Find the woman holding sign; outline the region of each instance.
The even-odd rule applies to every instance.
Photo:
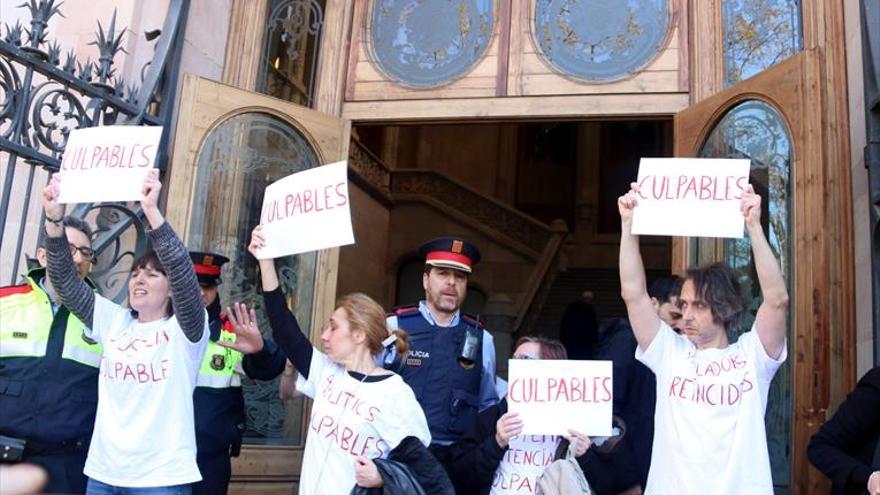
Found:
[[[375,364],[386,346],[394,345],[401,356],[407,349],[406,334],[400,331],[388,332],[382,307],[364,294],[356,293],[341,297],[321,334],[323,352],[313,347],[289,309],[280,286],[273,259],[259,259],[265,307],[275,339],[300,374],[297,389],[314,400],[299,485],[299,494],[333,493],[348,494],[355,485],[366,488],[381,487],[385,482],[374,460],[390,458],[409,464],[418,463],[417,472],[431,472],[431,476],[417,480],[427,493],[452,493],[451,485],[442,468],[427,450],[431,438],[426,419],[412,391],[398,375]],[[248,313],[239,305],[232,318],[239,340],[259,335],[253,310]],[[256,258],[267,243],[260,226],[256,226],[248,249]]]
[[[103,351],[99,381],[99,393],[95,427],[84,470],[89,479],[86,494],[122,493],[190,493],[189,484],[202,479],[197,468],[192,396],[200,362],[207,343],[208,331],[205,309],[188,251],[159,211],[158,202],[161,186],[156,169],[144,179],[140,202],[151,229],[148,236],[154,249],[135,261],[128,286],[130,307],[123,307],[95,293],[77,276],[62,223],[63,206],[58,203],[61,185],[60,179],[54,175],[43,192],[46,226],[49,276],[63,304],[87,326],[82,337],[103,345]]]
[[[450,473],[460,492],[491,495],[508,494],[535,493],[538,480],[548,465],[570,446],[572,452],[591,484],[590,456],[585,455],[592,444],[590,437],[571,429],[566,437],[547,435],[521,435],[523,424],[517,413],[507,411],[507,397],[499,403],[481,412],[476,424],[453,448],[453,461],[450,466]],[[568,359],[565,349],[559,341],[542,337],[527,337],[518,339],[512,359]]]

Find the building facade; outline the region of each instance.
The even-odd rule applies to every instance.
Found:
[[[774,482],[780,493],[814,493],[826,486],[825,478],[807,464],[806,442],[864,371],[877,363],[877,249],[878,175],[880,39],[876,2],[805,0],[449,0],[191,0],[186,11],[175,98],[158,104],[169,109],[166,214],[192,249],[219,251],[231,258],[221,293],[224,300],[258,303],[256,264],[244,248],[258,220],[264,186],[292,172],[348,159],[356,245],[283,259],[280,271],[289,302],[315,341],[337,295],[358,290],[371,295],[386,307],[415,302],[421,290],[416,247],[431,236],[464,235],[479,245],[484,257],[471,279],[466,309],[484,316],[496,337],[501,372],[515,335],[530,333],[557,334],[562,308],[584,290],[592,291],[600,318],[624,316],[616,273],[619,230],[616,199],[636,176],[639,158],[649,156],[750,158],[752,182],[765,199],[764,228],[787,277],[791,299],[788,361],[774,381],[767,418]],[[298,478],[309,405],[301,399],[280,401],[276,383],[247,383],[248,443],[234,466],[233,489],[239,493],[290,493]],[[117,9],[116,24],[127,26],[128,53],[115,54],[121,77],[134,81],[158,44],[140,34],[160,28],[178,2],[95,0],[82,10],[69,8],[49,23],[66,47],[85,54],[90,49],[81,35]],[[648,277],[681,272],[689,265],[718,260],[729,262],[750,289],[755,276],[747,241],[650,237],[642,242]],[[16,186],[5,232],[37,232],[41,220],[35,199]],[[2,249],[4,277],[23,263],[6,235]],[[4,25],[30,19],[12,0],[1,0]],[[37,240],[33,233],[20,238],[26,255]],[[4,171],[26,165],[3,157]],[[32,190],[45,183],[45,172],[38,172]]]

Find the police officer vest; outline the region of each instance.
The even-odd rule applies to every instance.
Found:
[[[63,307],[59,307],[54,316],[48,296],[36,281],[42,278],[45,270],[39,269],[29,273],[27,284],[0,289],[0,434],[26,439],[29,455],[47,455],[76,451],[84,454],[92,434],[97,406],[98,375],[102,352],[101,346],[87,342],[83,337],[84,324]]]
[[[40,288],[34,280],[28,277],[28,284],[2,288],[0,292],[0,313],[2,320],[0,327],[0,358],[13,357],[44,357],[46,353],[51,329],[54,317],[48,295]],[[84,324],[72,314],[68,313],[61,358],[73,361],[96,368],[100,366],[102,346],[85,341],[83,334]]]
[[[418,308],[404,308],[396,311],[398,327],[409,334],[410,347],[399,373],[404,380],[413,390],[424,411],[434,442],[443,443],[454,442],[475,423],[478,411],[481,376],[483,367],[482,354],[482,326],[472,318],[462,315],[458,325],[451,327],[439,327],[430,323],[419,313]],[[458,356],[469,328],[475,331],[480,336],[473,366],[466,368],[459,363]]]
[[[222,346],[213,341],[209,341],[200,368],[197,380],[197,387],[225,388],[241,386],[241,380],[238,372],[243,356],[241,352]],[[225,317],[221,316],[221,327],[218,341],[235,342],[235,336]]]

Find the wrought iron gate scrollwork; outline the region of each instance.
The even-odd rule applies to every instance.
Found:
[[[31,17],[28,29],[19,20],[13,25],[5,24],[0,31],[0,150],[7,159],[0,199],[0,244],[5,252],[4,267],[11,266],[9,273],[3,272],[1,284],[16,283],[24,252],[33,248],[33,228],[42,232],[44,219],[40,210],[39,222],[27,221],[41,207],[33,196],[40,186],[35,183],[45,178],[38,168],[51,172],[57,171],[70,133],[73,129],[106,125],[157,125],[165,127],[156,166],[163,170],[167,159],[168,125],[173,105],[162,103],[174,101],[183,30],[190,0],[171,0],[158,40],[155,31],[147,34],[147,41],[156,39],[154,58],[145,65],[140,86],[128,84],[117,75],[113,62],[116,55],[125,51],[123,44],[124,29],[117,30],[115,10],[106,30],[99,21],[93,43],[98,49],[97,62],[87,58],[83,63],[71,50],[63,58],[57,41],[49,40],[48,22],[56,15],[62,16],[61,3],[54,0],[30,0],[20,6],[28,9]],[[69,214],[82,218],[94,218],[97,228],[93,242],[98,259],[91,277],[107,296],[119,302],[127,296],[125,286],[131,262],[148,247],[141,212],[122,203],[78,204]],[[14,190],[23,191],[21,211],[17,219],[17,238],[9,240],[16,224],[7,222]],[[17,173],[25,173],[27,179],[21,180]]]
[[[98,286],[99,292],[107,298],[117,301],[123,301],[127,296],[127,282],[129,278],[129,268],[139,255],[147,249],[147,245],[144,225],[140,220],[139,213],[119,204],[108,203],[90,206],[90,211],[98,211],[95,220],[96,228],[94,232],[98,240],[95,246],[97,257],[90,276]]]

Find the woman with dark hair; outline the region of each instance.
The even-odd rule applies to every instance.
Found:
[[[321,334],[322,351],[315,348],[303,333],[288,306],[272,259],[259,259],[265,308],[275,339],[299,373],[297,389],[314,400],[299,485],[299,494],[333,493],[346,494],[356,487],[377,488],[387,484],[377,465],[387,458],[419,463],[411,474],[430,472],[431,476],[418,480],[427,493],[451,493],[451,485],[442,468],[427,450],[431,439],[425,416],[412,391],[400,376],[377,365],[377,359],[385,348],[394,345],[400,355],[408,350],[406,334],[398,329],[391,333],[385,324],[385,314],[381,306],[364,294],[356,293],[340,297]],[[240,306],[231,319],[239,339],[259,334],[253,309],[247,315]],[[267,244],[260,226],[256,226],[248,250],[256,256],[259,249]],[[408,489],[399,487],[387,493],[411,493]]]
[[[197,280],[188,252],[158,209],[160,184],[157,170],[152,170],[144,181],[140,203],[151,228],[148,235],[154,249],[135,261],[128,285],[128,309],[96,294],[77,276],[61,220],[64,207],[58,203],[60,178],[53,176],[43,193],[46,224],[49,275],[62,303],[86,325],[83,337],[102,345],[103,351],[99,380],[98,404],[94,432],[83,472],[89,477],[86,494],[132,493],[145,494],[190,493],[189,484],[202,479],[197,468],[192,396],[200,362],[206,346],[208,333],[206,315]]]
[[[579,464],[584,469],[585,456],[592,443],[591,438],[572,429],[565,438],[549,435],[521,435],[523,424],[516,413],[509,412],[506,397],[500,403],[481,412],[476,425],[453,446],[449,471],[459,493],[493,494],[535,493],[538,479],[546,468],[557,456],[557,451],[570,445]],[[512,359],[568,359],[565,348],[559,341],[539,336],[524,336],[517,341]]]

